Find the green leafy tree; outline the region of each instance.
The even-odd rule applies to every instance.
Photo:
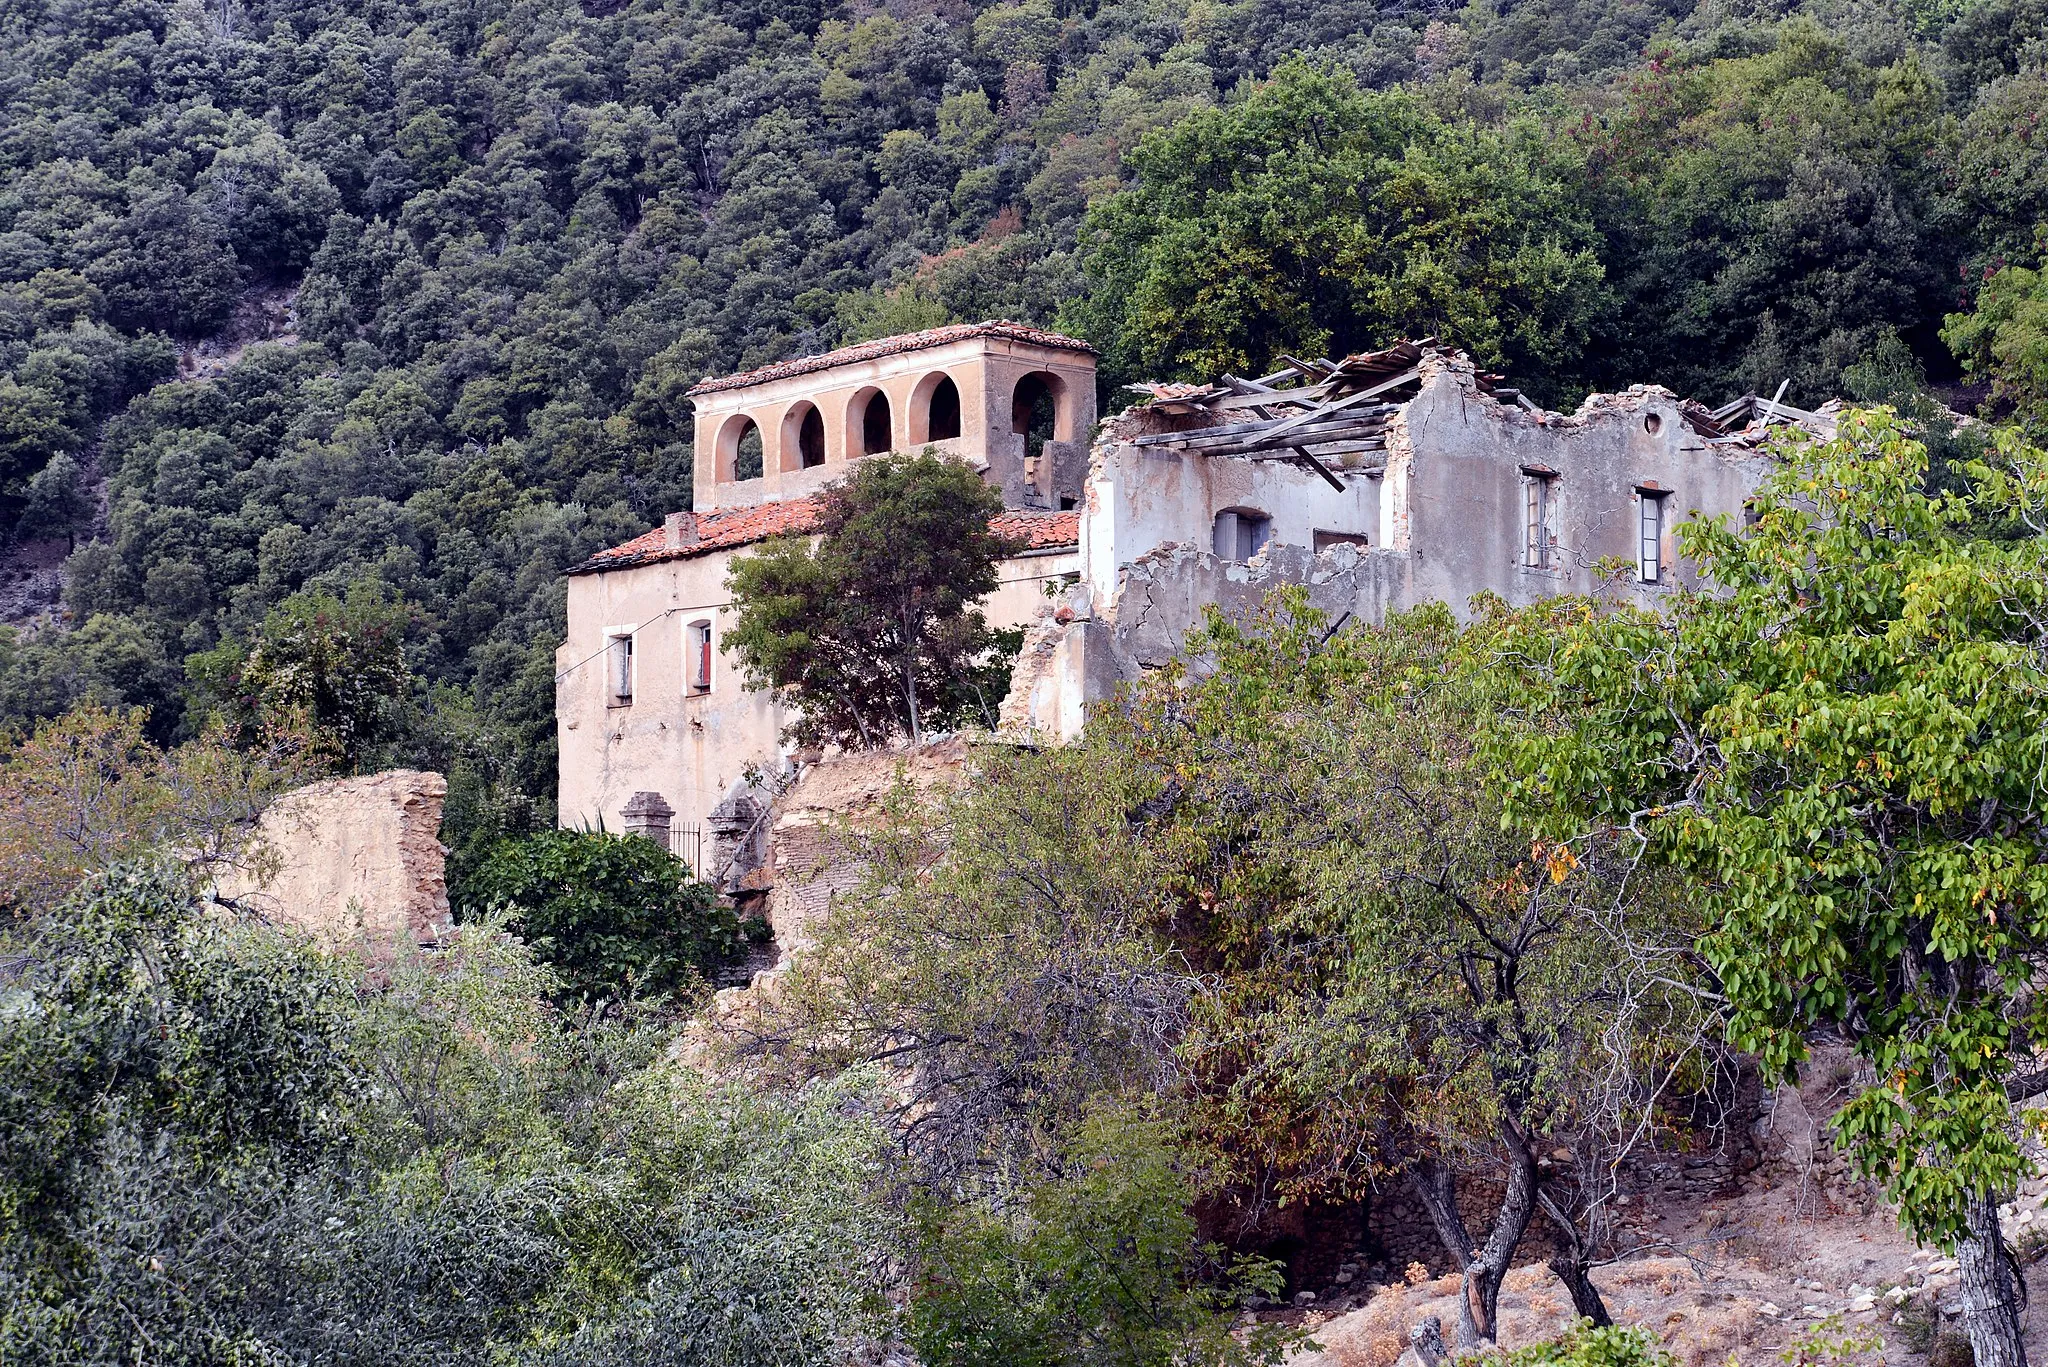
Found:
[[[1663,53],[1628,83],[1620,107],[1591,114],[1572,133],[1587,155],[1586,200],[1599,220],[1603,259],[1621,302],[1596,358],[1612,384],[1655,378],[1682,393],[1773,392],[1788,379],[1791,402],[1814,406],[1840,392],[1842,370],[1870,350],[1888,328],[1905,328],[1930,360],[1935,326],[1951,295],[1965,233],[1947,194],[1952,164],[1941,114],[1942,92],[1914,52],[1881,67],[1856,60],[1843,38],[1799,16],[1740,56],[1711,45]]]
[[[726,639],[754,686],[787,689],[801,711],[792,733],[806,741],[872,747],[901,734],[920,741],[927,730],[969,719],[993,726],[998,699],[987,657],[994,641],[977,604],[997,586],[997,561],[1011,549],[988,525],[1002,507],[1000,494],[965,465],[929,453],[866,460],[821,496],[817,545],[789,538],[735,562],[729,577],[737,618]]]
[[[253,645],[245,649],[233,641],[188,660],[187,672],[224,721],[252,737],[277,729],[302,730],[311,736],[313,748],[342,770],[353,770],[365,760],[373,747],[400,732],[399,710],[411,693],[413,677],[404,655],[404,635],[411,622],[411,609],[374,581],[353,584],[344,599],[317,589],[291,597],[267,614]]]
[[[628,1012],[559,1013],[547,1003],[558,980],[495,925],[467,925],[429,954],[405,951],[376,970],[319,954],[303,938],[202,905],[181,870],[146,865],[114,869],[83,888],[62,914],[12,929],[7,949],[11,1010],[0,1017],[0,1258],[0,1355],[63,1367],[114,1367],[143,1356],[218,1367],[260,1359],[385,1362],[401,1367],[619,1367],[656,1360],[692,1367],[748,1362],[829,1365],[850,1341],[887,1334],[900,1222],[879,1195],[888,1156],[873,1118],[875,1079],[858,1073],[792,1100],[715,1083],[662,1053],[668,1035]]]
[[[0,376],[0,487],[18,493],[20,484],[45,466],[53,455],[71,443],[71,435],[65,425],[62,404],[44,388],[17,383],[12,376]]]
[[[587,997],[660,996],[698,986],[740,955],[743,945],[736,916],[720,903],[712,886],[696,880],[685,863],[645,837],[565,830],[551,830],[502,840],[488,851],[458,889],[459,909],[466,919],[502,912],[534,944],[537,954],[558,972],[568,993]]]
[[[1083,235],[1089,291],[1061,316],[1104,349],[1112,379],[1154,376],[1207,379],[1221,372],[1257,374],[1280,354],[1341,354],[1409,336],[1436,334],[1468,349],[1485,365],[1505,365],[1543,385],[1569,375],[1608,306],[1592,228],[1532,125],[1501,132],[1450,126],[1409,97],[1361,92],[1351,78],[1295,59],[1230,107],[1198,112],[1145,140],[1129,155],[1134,185],[1093,205]]]
[[[2048,568],[2039,534],[1993,540],[1983,526],[2043,526],[2048,457],[2004,434],[1993,460],[1974,465],[1972,493],[1928,493],[1926,452],[1887,410],[1850,413],[1832,442],[1792,442],[1755,498],[1752,524],[1688,523],[1681,540],[1715,589],[1674,599],[1666,616],[1568,601],[1533,611],[1503,647],[1519,657],[1525,699],[1561,725],[1511,746],[1519,801],[1547,814],[1557,835],[1629,829],[1698,882],[1712,922],[1702,946],[1725,994],[1734,1043],[1755,1052],[1771,1075],[1787,1076],[1804,1055],[1810,1029],[1845,1031],[1876,1076],[1836,1117],[1836,1131],[1863,1172],[1882,1181],[1916,1236],[1956,1246],[1970,1292],[1964,1324],[1980,1365],[2022,1364],[2014,1266],[2000,1234],[1997,1204],[2026,1169],[2011,1103],[2048,1080],[2036,990],[2048,926],[2048,874],[2038,833],[2042,800],[2034,779],[2048,755],[2048,696],[2040,683]]]
[[[1283,1279],[1278,1265],[1256,1258],[1230,1259],[1220,1247],[1200,1241],[1190,1207],[1197,1190],[1161,1126],[1112,1109],[1089,1117],[1062,1148],[1055,1169],[1000,1200],[921,1204],[916,1215],[917,1280],[907,1336],[920,1361],[935,1367],[1167,1367],[1171,1364],[1236,1367],[1280,1363],[1303,1332],[1264,1324],[1239,1338],[1232,1313],[1252,1296],[1278,1297]]]
[[[1444,609],[1336,634],[1294,594],[1247,627],[1217,619],[1189,642],[1203,675],[1165,670],[1095,717],[1077,745],[985,759],[969,790],[921,802],[903,794],[859,846],[870,870],[860,918],[832,918],[770,1006],[736,1043],[752,1063],[810,1076],[885,1058],[908,1079],[896,1123],[929,1182],[943,1190],[986,1167],[1029,1171],[1105,1101],[1142,1089],[1170,1097],[1187,1144],[1214,1185],[1205,1202],[1255,1238],[1270,1200],[1342,1202],[1374,1183],[1400,1179],[1416,1191],[1464,1282],[1458,1337],[1469,1348],[1495,1337],[1498,1289],[1532,1222],[1542,1221],[1560,1248],[1553,1265],[1589,1319],[1608,1315],[1587,1269],[1614,1246],[1614,1166],[1653,1123],[1656,1096],[1711,1094],[1716,1080],[1687,940],[1695,922],[1677,879],[1638,868],[1628,840],[1561,849],[1503,820],[1499,778],[1476,745],[1474,722],[1501,706],[1472,664],[1492,650],[1493,622],[1462,632]]]
[[[2048,272],[2011,264],[1999,270],[1981,286],[1972,312],[1949,314],[1942,336],[1959,357],[1967,375],[1991,382],[1991,404],[2005,409],[2038,432],[2048,430]],[[2036,243],[2048,258],[2048,227]]]

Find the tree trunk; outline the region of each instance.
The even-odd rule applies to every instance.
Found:
[[[1957,1242],[1963,1328],[1972,1348],[1976,1367],[2027,1367],[2020,1325],[2018,1272],[2000,1231],[1996,1195],[1987,1194],[1970,1198],[1967,1211],[1968,1234]]]
[[[1473,1257],[1473,1246],[1457,1204],[1455,1178],[1450,1170],[1428,1159],[1420,1159],[1409,1170],[1410,1182],[1429,1215],[1440,1241],[1451,1259],[1453,1267],[1462,1269]]]
[[[1425,1159],[1410,1170],[1411,1179],[1443,1243],[1463,1272],[1464,1286],[1460,1301],[1458,1348],[1461,1355],[1491,1345],[1496,1340],[1498,1295],[1511,1259],[1534,1214],[1537,1176],[1534,1156],[1519,1129],[1510,1121],[1502,1120],[1501,1131],[1506,1182],[1505,1191],[1483,1247],[1473,1248],[1456,1204],[1455,1181],[1449,1170]]]
[[[1589,1277],[1590,1253],[1585,1237],[1578,1225],[1549,1194],[1538,1189],[1538,1203],[1559,1232],[1562,1248],[1547,1264],[1570,1292],[1577,1315],[1598,1327],[1611,1326],[1612,1320],[1600,1292]]]
[[[902,662],[902,674],[906,695],[912,744],[922,744],[921,719],[918,704],[914,655],[907,655]]]
[[[1476,1337],[1472,1347],[1491,1346],[1497,1338],[1497,1297],[1513,1256],[1535,1213],[1538,1174],[1534,1154],[1516,1122],[1504,1116],[1500,1123],[1506,1181],[1504,1194],[1485,1245],[1466,1268],[1461,1310],[1461,1337],[1469,1317]]]

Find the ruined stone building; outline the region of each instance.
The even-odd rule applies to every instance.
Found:
[[[770,777],[786,767],[779,700],[743,687],[720,644],[730,616],[724,580],[732,557],[767,537],[806,529],[815,493],[863,455],[930,446],[980,468],[1005,497],[1000,529],[1029,547],[1001,567],[1001,586],[985,608],[992,625],[1029,627],[1002,716],[1005,732],[1053,740],[1075,736],[1087,709],[1137,673],[1170,659],[1207,604],[1244,612],[1281,584],[1303,584],[1330,617],[1379,621],[1386,613],[1438,600],[1461,610],[1482,590],[1516,603],[1594,590],[1604,572],[1648,602],[1691,578],[1675,556],[1674,527],[1694,513],[1738,515],[1769,464],[1761,445],[1767,423],[1790,420],[1824,428],[1827,419],[1751,398],[1711,412],[1653,385],[1589,397],[1572,415],[1544,411],[1449,348],[1414,342],[1336,362],[1299,362],[1262,379],[1145,387],[1142,401],[1096,429],[1094,355],[1085,344],[1034,328],[995,322],[942,328],[786,362],[697,385],[696,510],[571,569],[567,637],[557,657],[561,821],[656,833],[727,881],[745,864]]]
[[[748,864],[765,787],[754,776],[780,770],[785,713],[777,697],[745,688],[723,642],[732,617],[726,583],[732,558],[770,537],[804,532],[816,518],[815,494],[863,456],[930,447],[973,465],[1003,491],[1006,509],[995,530],[1027,548],[1000,566],[1000,586],[983,610],[997,628],[1029,624],[1047,600],[1043,587],[1078,573],[1078,508],[1087,472],[1088,440],[1096,427],[1094,353],[1084,343],[1035,328],[995,322],[947,327],[863,344],[703,382],[690,392],[697,408],[694,510],[669,515],[662,526],[570,569],[567,636],[556,657],[560,821],[657,834],[704,872],[732,878]]]

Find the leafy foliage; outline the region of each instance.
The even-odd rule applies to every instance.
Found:
[[[1470,350],[1481,363],[1541,373],[1548,382],[1575,379],[1590,329],[1608,307],[1591,225],[1571,193],[1565,164],[1550,165],[1533,124],[1498,131],[1449,125],[1410,98],[1361,92],[1350,77],[1295,61],[1238,104],[1197,113],[1148,138],[1127,158],[1136,185],[1093,206],[1083,234],[1089,291],[1065,315],[1083,334],[1113,343],[1107,357],[1113,381],[1154,376],[1206,380],[1221,372],[1263,374],[1281,353],[1345,354],[1403,335],[1440,335]]]
[[[997,586],[997,562],[1010,548],[989,528],[990,519],[1003,510],[1000,495],[965,466],[928,452],[868,460],[821,495],[817,546],[791,538],[734,561],[729,577],[737,619],[725,638],[755,687],[786,689],[801,711],[791,733],[803,743],[871,747],[901,734],[920,740],[925,731],[969,720],[991,727],[1007,670],[987,657],[996,642],[976,604]]]
[[[235,868],[251,874],[268,868],[278,855],[253,836],[252,826],[268,802],[310,776],[302,742],[288,734],[272,734],[261,745],[237,747],[218,731],[165,751],[144,736],[145,716],[140,710],[112,711],[87,703],[0,747],[0,907],[22,917],[47,910],[68,897],[87,875],[114,865],[151,856],[176,857],[195,877],[217,876]]]
[[[1674,1360],[1649,1331],[1635,1327],[1597,1327],[1582,1322],[1560,1337],[1516,1349],[1502,1355],[1514,1367],[1667,1367]]]
[[[586,831],[552,830],[500,840],[463,883],[461,912],[471,919],[494,913],[505,914],[533,945],[536,954],[559,974],[566,992],[586,997],[659,996],[701,984],[743,950],[736,915],[720,904],[710,884],[697,881],[682,861],[647,838]]]
[[[187,662],[188,675],[217,700],[222,722],[248,736],[291,727],[308,734],[313,751],[345,770],[358,765],[374,745],[400,732],[399,708],[407,700],[413,681],[402,650],[409,614],[404,603],[392,602],[377,581],[365,580],[352,585],[345,600],[318,590],[293,596],[271,609],[254,644],[245,650],[232,640]]]
[[[2044,457],[2006,434],[1995,461],[1977,463],[1971,495],[1926,492],[1926,452],[1885,410],[1851,414],[1831,443],[1792,443],[1756,498],[1754,525],[1688,524],[1682,542],[1722,591],[1680,598],[1667,618],[1565,602],[1532,617],[1523,644],[1533,705],[1564,709],[1568,725],[1518,744],[1521,802],[1562,803],[1561,829],[1590,821],[1636,828],[1672,861],[1699,874],[1715,930],[1702,943],[1727,996],[1735,1039],[1780,1075],[1799,1062],[1809,1028],[1825,1024],[1848,1031],[1880,1080],[1844,1108],[1835,1121],[1861,1168],[1882,1181],[1921,1236],[1951,1239],[1964,1233],[1970,1208],[2006,1188],[2023,1168],[2007,1102],[2007,1078],[2037,1051],[2031,988],[2048,899],[2034,827],[2044,722],[2039,669],[2042,541],[1985,538],[1968,520],[2039,519]]]
[[[1950,315],[1943,335],[1961,358],[1968,374],[1991,381],[1993,402],[2036,431],[2048,429],[2048,267],[2038,271],[2013,264],[2000,269],[1985,282],[1972,313]],[[2048,257],[2048,230],[2044,230],[2040,243]]]
[[[902,1103],[890,1117],[930,1183],[942,1190],[984,1172],[1034,1171],[1054,1135],[1076,1133],[1096,1106],[1139,1090],[1171,1096],[1183,1140],[1217,1190],[1208,1205],[1256,1231],[1271,1199],[1344,1199],[1371,1182],[1412,1177],[1473,1285],[1467,1343],[1489,1337],[1497,1282],[1532,1218],[1552,1224],[1565,1250],[1556,1263],[1588,1315],[1606,1314],[1584,1273],[1593,1251],[1612,1239],[1613,1166],[1645,1127],[1659,1126],[1658,1095],[1711,1092],[1716,1057],[1693,981],[1693,911],[1676,880],[1637,866],[1629,841],[1563,849],[1503,821],[1499,782],[1473,739],[1473,721],[1500,706],[1477,672],[1493,651],[1493,620],[1462,632],[1445,610],[1336,634],[1295,594],[1250,628],[1217,619],[1191,643],[1200,677],[1166,669],[1096,716],[1076,745],[988,759],[966,792],[922,802],[905,793],[865,844],[864,917],[831,919],[768,1009],[734,1041],[750,1058],[804,1077],[884,1058],[905,1072]],[[1483,1178],[1500,1197],[1474,1238],[1455,1204],[1460,1174]]]
[[[545,1004],[555,980],[494,926],[467,926],[427,964],[401,956],[382,985],[278,932],[203,911],[175,869],[110,872],[11,951],[0,1047],[10,1084],[0,1100],[0,1351],[12,1359],[96,1367],[145,1358],[206,1364],[314,1360],[446,1367],[506,1363],[825,1363],[847,1342],[888,1327],[874,1290],[887,1284],[898,1224],[877,1196],[882,1154],[862,1074],[790,1101],[725,1089],[658,1057],[660,1039],[614,1015],[564,1021]]]
[[[1189,1209],[1197,1190],[1180,1168],[1161,1127],[1112,1110],[1091,1116],[1062,1151],[1062,1170],[997,1203],[924,1204],[916,1233],[920,1275],[907,1336],[920,1361],[936,1367],[1057,1367],[1064,1364],[1112,1364],[1116,1367],[1279,1363],[1296,1335],[1274,1326],[1256,1326],[1240,1340],[1228,1315],[1250,1295],[1278,1296],[1282,1279],[1277,1265],[1253,1258],[1227,1265],[1223,1249],[1199,1242]]]

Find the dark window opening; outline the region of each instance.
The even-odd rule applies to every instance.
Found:
[[[813,406],[807,411],[800,424],[798,436],[798,445],[801,466],[806,469],[825,464],[825,432],[821,413]]]
[[[1026,376],[1019,382],[1013,398],[1012,417],[1012,431],[1025,436],[1025,457],[1032,460],[1041,454],[1044,444],[1055,437],[1056,405],[1051,388],[1043,377],[1035,373]]]
[[[764,472],[762,435],[757,425],[750,421],[745,426],[737,442],[733,466],[733,477],[735,481],[759,478]]]
[[[932,391],[929,407],[928,439],[933,442],[958,438],[961,434],[961,399],[956,385],[949,376],[941,379]]]
[[[1351,545],[1364,549],[1370,545],[1368,534],[1317,529],[1313,533],[1313,549],[1318,552],[1340,545]]]
[[[893,437],[890,408],[886,395],[877,392],[869,398],[862,415],[862,453],[869,455],[885,453],[893,448]]]
[[[1066,511],[1074,510],[1078,505],[1078,497],[1071,495],[1061,495],[1058,501],[1059,511]]]
[[[1216,515],[1213,530],[1213,551],[1221,559],[1242,562],[1248,561],[1266,547],[1271,537],[1271,521],[1266,515],[1252,510],[1227,510]]]
[[[712,685],[712,623],[706,619],[689,624],[688,633],[688,661],[690,688],[693,693],[709,692]]]

